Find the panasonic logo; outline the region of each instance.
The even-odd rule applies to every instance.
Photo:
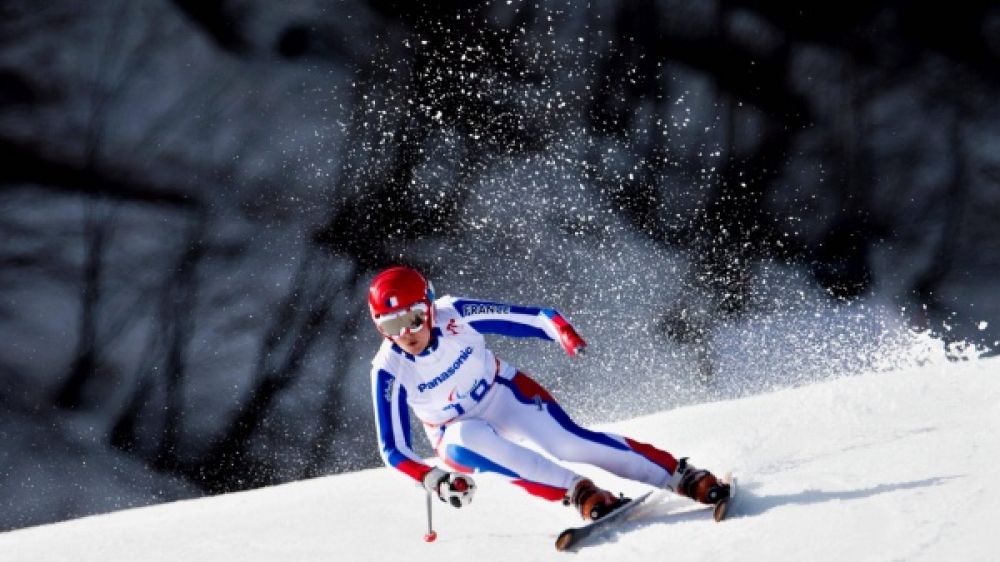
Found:
[[[421,383],[417,386],[419,392],[434,388],[451,378],[473,353],[472,347],[467,347],[462,350],[457,358],[450,367],[429,381]]]

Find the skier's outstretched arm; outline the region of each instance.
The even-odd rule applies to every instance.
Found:
[[[481,300],[450,297],[444,297],[440,304],[452,306],[467,324],[480,333],[502,335],[514,337],[535,337],[559,342],[569,355],[574,356],[582,352],[586,348],[586,343],[569,323],[556,309],[515,305]]]

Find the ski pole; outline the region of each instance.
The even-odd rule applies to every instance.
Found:
[[[424,537],[425,542],[433,542],[437,539],[437,534],[432,525],[432,500],[430,491],[426,490],[426,505],[427,519],[428,531]]]

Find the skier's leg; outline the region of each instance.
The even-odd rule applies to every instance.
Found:
[[[729,485],[719,482],[711,472],[691,466],[683,459],[677,460],[673,455],[656,447],[614,434],[593,431],[582,427],[575,423],[544,388],[528,376],[518,372],[497,375],[498,387],[506,388],[513,399],[495,400],[496,405],[490,414],[503,422],[499,427],[505,434],[530,439],[551,454],[562,460],[591,464],[623,477],[643,482],[658,487],[665,487],[702,503],[715,503],[729,496]]]
[[[561,460],[590,464],[625,478],[642,482],[657,487],[668,487],[675,490],[680,478],[677,459],[669,453],[653,446],[611,433],[593,431],[576,424],[543,387],[525,374],[518,372],[509,377],[498,375],[494,391],[501,391],[508,395],[507,399],[497,400],[489,415],[503,433],[528,439],[550,454]]]
[[[470,419],[450,423],[443,427],[428,431],[428,435],[438,455],[447,465],[461,472],[493,472],[509,478],[511,482],[532,494],[552,501],[563,500],[566,496],[569,488],[579,477],[571,471],[534,451],[518,445],[500,436],[488,422],[478,419]]]

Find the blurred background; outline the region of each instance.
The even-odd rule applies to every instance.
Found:
[[[370,277],[382,267],[402,262],[425,269],[440,293],[558,307],[590,342],[592,354],[576,362],[545,341],[494,340],[497,352],[541,379],[579,420],[592,423],[918,361],[929,340],[943,342],[959,361],[969,345],[993,349],[1000,338],[1000,303],[994,298],[1000,263],[1000,11],[998,2],[818,2],[633,0],[460,2],[193,0],[7,1],[0,4],[0,515],[0,529],[379,466],[369,399],[368,364],[380,342],[368,319],[364,297]]]

